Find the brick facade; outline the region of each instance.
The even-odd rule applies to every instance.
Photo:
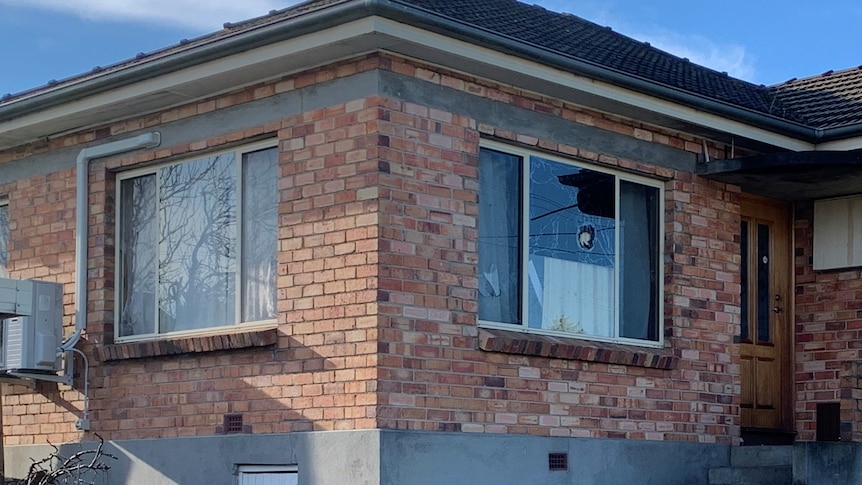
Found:
[[[516,132],[498,120],[479,119],[389,97],[373,96],[285,117],[279,121],[185,144],[96,161],[90,166],[89,323],[83,346],[90,356],[92,429],[108,439],[212,435],[228,413],[241,413],[253,433],[380,428],[733,443],[739,440],[739,357],[732,340],[739,326],[739,203],[737,190],[692,175]],[[664,349],[586,345],[577,356],[546,356],[483,348],[477,323],[477,242],[478,148],[484,137],[661,179],[665,182]],[[119,169],[188,157],[264,138],[277,139],[280,159],[277,339],[259,329],[236,336],[195,337],[167,343],[114,343],[114,176]],[[388,55],[377,55],[344,62],[175,108],[0,153],[0,164],[141,129],[158,130],[161,125],[376,69],[392,72],[484,99],[679,150],[725,157],[728,147],[684,134],[589,110],[538,95],[444,71]],[[64,282],[67,327],[73,324],[74,169],[19,180],[0,191],[9,195],[12,226],[11,276]],[[83,438],[73,425],[84,404],[78,391],[41,383],[34,390],[4,383],[4,430],[7,444],[73,441]]]
[[[859,367],[859,360],[862,355],[862,320],[859,315],[862,308],[862,271],[855,269],[814,272],[813,267],[813,203],[799,203],[796,208],[795,227],[796,254],[795,263],[796,278],[795,369],[796,393],[796,426],[801,440],[812,440],[816,438],[816,412],[818,403],[841,403],[841,432],[843,440],[862,441],[862,432],[859,428]]]

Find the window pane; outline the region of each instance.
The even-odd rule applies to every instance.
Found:
[[[242,289],[243,300],[242,321],[247,322],[276,318],[276,296],[277,206],[278,154],[277,149],[273,148],[245,154],[243,163],[242,230]]]
[[[748,221],[741,221],[741,237],[740,241],[741,253],[741,305],[740,328],[740,339],[744,341],[750,340],[749,329],[749,230]]]
[[[121,275],[120,290],[122,302],[118,333],[120,337],[154,333],[155,329],[157,246],[158,228],[156,214],[156,178],[154,174],[121,181],[120,191],[121,204],[120,223],[120,257]]]
[[[8,277],[9,257],[9,241],[10,237],[9,224],[9,218],[8,205],[4,204],[0,204],[0,277]]]
[[[620,181],[620,298],[620,336],[629,338],[655,341],[659,340],[658,329],[658,289],[660,284],[658,280],[659,210],[659,189],[626,181]]]
[[[520,173],[521,161],[520,157],[484,149],[480,153],[479,173],[480,177],[478,230],[479,228],[479,318],[484,321],[520,324],[520,243],[520,208],[521,194]]]
[[[159,323],[161,332],[167,332],[233,324],[235,320],[236,254],[236,177],[235,156],[231,153],[162,168],[159,172],[160,233],[159,250]]]
[[[529,326],[570,333],[612,337],[614,335],[615,265],[615,209],[614,176],[536,157],[531,157],[530,169],[529,250],[528,272],[529,288]]]
[[[757,342],[771,342],[770,325],[770,311],[772,307],[770,295],[770,233],[770,226],[763,224],[757,224],[757,326]]]

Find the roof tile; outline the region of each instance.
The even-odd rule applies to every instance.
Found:
[[[824,129],[853,125],[862,123],[862,66],[839,71],[830,71],[822,74],[801,79],[793,79],[781,84],[773,86],[771,89],[786,109],[793,111],[807,124]]]
[[[571,14],[553,12],[536,5],[530,5],[513,0],[387,0],[394,3],[421,9],[430,14],[483,30],[490,36],[499,35],[558,54],[589,63],[636,78],[757,112],[805,124],[815,128],[831,128],[862,123],[862,68],[831,72],[770,87],[750,83],[696,64]],[[275,23],[282,22],[350,0],[311,0],[267,15],[235,23],[227,23],[222,30],[134,58],[24,92],[0,97],[0,106],[97,77],[106,75],[235,36]]]

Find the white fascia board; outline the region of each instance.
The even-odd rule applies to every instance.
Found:
[[[141,81],[0,123],[0,140],[5,139],[4,134],[28,129],[48,123],[52,126],[57,119],[79,119],[104,108],[132,102],[161,94],[172,93],[179,100],[199,99],[203,95],[193,89],[200,82],[233,75],[241,84],[230,84],[213,89],[206,92],[206,96],[212,95],[300,70],[322,65],[333,61],[332,51],[337,51],[343,57],[356,55],[369,50],[368,42],[357,42],[351,45],[348,41],[373,32],[374,23],[371,18],[365,18],[325,30],[276,43]],[[321,49],[331,56],[318,58],[315,65],[308,64],[308,59],[300,66],[293,65],[290,60]],[[270,77],[245,79],[244,72],[264,72]],[[103,123],[111,120],[92,120],[96,123]],[[68,129],[77,129],[81,124],[75,124]],[[49,136],[55,133],[43,133],[42,136]]]
[[[423,52],[443,67],[487,79],[489,71],[496,72],[494,80],[542,93],[548,85],[556,92],[571,93],[573,104],[579,104],[577,94],[584,94],[658,114],[681,122],[795,151],[813,150],[813,144],[680,104],[667,101],[522,58],[380,17],[366,17],[351,22],[155,77],[0,123],[0,146],[7,146],[111,121],[127,116],[129,111],[116,108],[135,105],[132,111],[142,114],[318,66],[364,53],[382,50],[422,57]],[[499,73],[512,79],[497,79]]]
[[[847,151],[859,149],[862,149],[862,137],[855,137],[844,139],[820,143],[816,145],[815,150],[820,151]]]
[[[644,109],[685,122],[787,149],[797,151],[812,150],[815,145],[798,139],[701,111],[690,107],[667,101],[534,62],[515,56],[503,54],[497,51],[403,24],[380,18],[377,24],[377,31],[397,38],[462,57],[474,60],[479,72],[483,63],[522,75],[526,73],[533,77],[581,92],[587,93]]]

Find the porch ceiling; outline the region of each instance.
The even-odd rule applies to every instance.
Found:
[[[745,192],[790,201],[798,201],[827,198],[862,193],[862,150],[851,151],[814,151],[774,153],[727,160],[714,160],[698,163],[697,174],[706,178],[739,186]]]

